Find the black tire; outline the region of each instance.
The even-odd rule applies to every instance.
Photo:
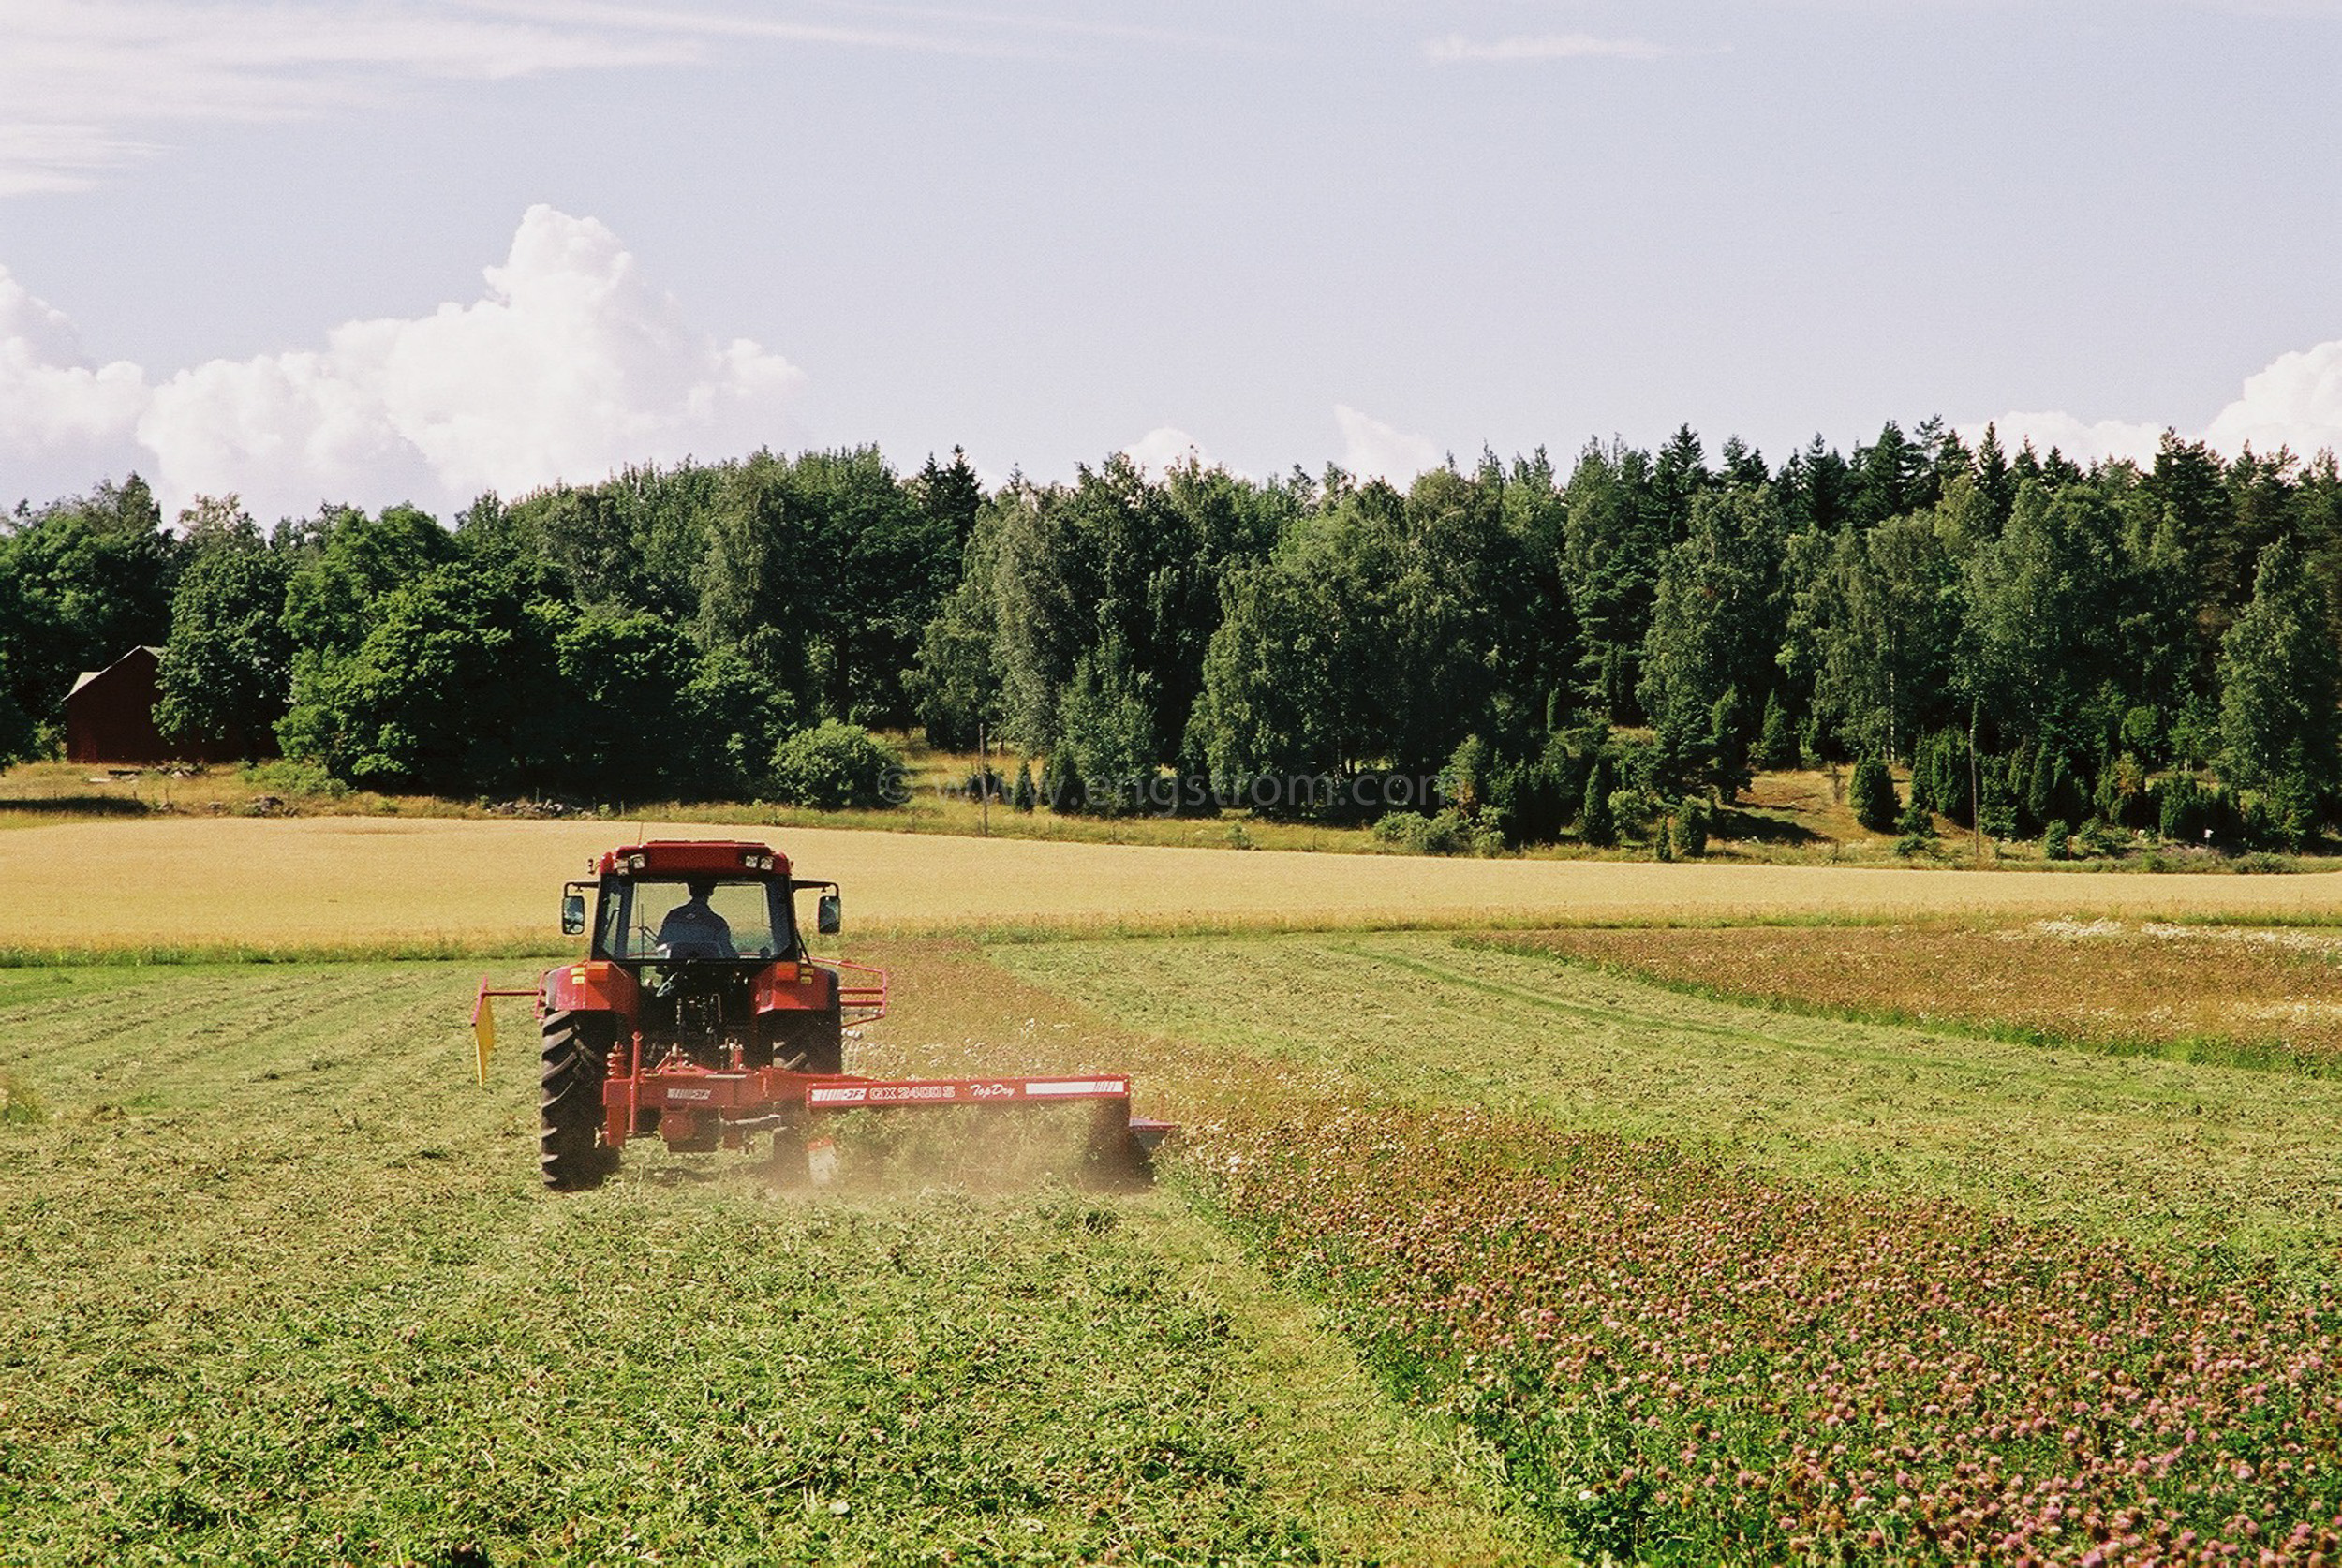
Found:
[[[580,1191],[599,1187],[617,1163],[617,1153],[602,1145],[604,1116],[601,1089],[606,1071],[606,1048],[593,1038],[601,1032],[569,1012],[550,1012],[541,1023],[541,1167],[546,1188],[557,1191]]]
[[[796,1072],[835,1074],[842,1072],[842,1032],[840,1013],[783,1013],[767,1014],[771,1038],[768,1060],[775,1063],[795,1063]]]
[[[843,1072],[842,1028],[841,1015],[836,1012],[819,1015],[808,1058],[807,1072],[836,1074]]]

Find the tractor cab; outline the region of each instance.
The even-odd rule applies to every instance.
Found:
[[[836,883],[795,881],[787,858],[760,844],[693,842],[655,842],[617,849],[598,858],[596,882],[571,882],[565,887],[562,929],[572,936],[587,931],[586,893],[596,894],[590,956],[598,960],[673,969],[698,963],[766,965],[781,960],[803,962],[808,958],[797,919],[795,895],[803,890],[820,890],[815,929],[832,935],[842,927]]]
[[[571,936],[591,933],[584,973],[611,975],[610,995],[653,1061],[689,1060],[714,1069],[734,1061],[761,1067],[778,1061],[835,1072],[839,1059],[840,1002],[834,965],[818,964],[809,953],[796,906],[800,892],[819,892],[815,931],[834,934],[841,925],[835,883],[797,881],[787,858],[764,844],[729,841],[654,841],[617,848],[597,858],[594,880],[571,882],[563,891],[563,929]]]
[[[701,874],[685,876],[643,875],[607,878],[602,886],[591,949],[593,956],[624,963],[677,966],[699,962],[768,962],[806,957],[795,925],[791,885],[786,879],[762,874],[725,876]]]

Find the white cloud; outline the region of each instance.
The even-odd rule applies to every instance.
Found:
[[[2244,381],[2240,396],[2225,407],[2202,431],[2190,436],[2232,457],[2247,445],[2264,454],[2284,447],[2305,459],[2328,451],[2342,452],[2342,339],[2285,354]],[[2165,425],[2115,420],[2086,422],[2064,411],[2009,412],[1991,421],[2003,445],[2012,450],[2027,438],[2043,453],[2054,447],[2078,463],[2126,458],[2143,463],[2153,460]],[[1986,421],[1960,426],[1963,437],[1972,441],[1982,434]]]
[[[1402,487],[1421,473],[1441,466],[1445,461],[1440,449],[1424,436],[1404,433],[1347,405],[1337,405],[1333,412],[1344,444],[1341,466],[1358,478],[1381,478]]]
[[[1975,442],[1990,422],[2001,445],[2011,452],[2028,439],[2039,454],[2054,449],[2080,464],[2116,459],[2151,460],[2157,448],[2163,426],[2114,420],[2088,422],[2060,411],[2017,411],[2000,415],[1994,420],[1959,427],[1964,439]]]
[[[1483,42],[1452,34],[1424,42],[1424,55],[1438,63],[1502,63],[1590,58],[1656,59],[1672,52],[1663,46],[1635,38],[1607,38],[1586,34],[1553,34],[1515,37]]]
[[[142,370],[125,362],[96,367],[89,364],[69,319],[27,292],[4,268],[0,268],[0,454],[10,473],[73,478],[66,487],[82,485],[101,473],[121,468],[135,452],[129,430],[149,395]],[[3,508],[17,497],[0,499]]]
[[[1187,432],[1169,426],[1162,426],[1150,431],[1122,450],[1139,468],[1150,474],[1159,474],[1179,466],[1190,463],[1208,469],[1220,466]]]
[[[80,488],[135,461],[149,475],[168,510],[194,495],[238,491],[257,516],[304,513],[329,498],[374,507],[407,498],[445,510],[491,487],[509,495],[563,479],[589,482],[628,463],[734,454],[782,439],[803,375],[784,359],[744,338],[723,343],[692,330],[674,298],[651,288],[608,228],[539,205],[524,215],[504,264],[485,269],[485,295],[418,318],[355,321],[331,331],[322,347],[238,361],[217,360],[153,381],[135,365],[85,366],[64,318],[0,274],[0,456],[12,475],[45,485],[32,499]]]
[[[2323,451],[2342,451],[2342,339],[2285,354],[2245,381],[2241,396],[2221,411],[2207,429],[2204,439],[2223,451],[2234,451],[2248,443],[2263,453],[2283,445],[2298,455],[2310,456]]]

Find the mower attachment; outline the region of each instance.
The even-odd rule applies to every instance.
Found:
[[[772,1132],[777,1162],[808,1147],[814,1152],[809,1170],[818,1181],[824,1173],[829,1140],[814,1127],[820,1118],[843,1113],[970,1107],[990,1110],[1085,1103],[1094,1107],[1089,1144],[1091,1167],[1122,1176],[1144,1176],[1171,1123],[1132,1118],[1127,1077],[880,1079],[843,1074],[809,1074],[783,1069],[711,1070],[690,1061],[672,1061],[632,1077],[612,1076],[602,1085],[607,1117],[603,1144],[614,1147],[647,1124],[673,1148],[742,1147],[749,1135]]]

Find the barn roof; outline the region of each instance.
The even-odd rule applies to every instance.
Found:
[[[136,646],[102,670],[82,672],[78,674],[68,694],[77,693],[83,688],[136,654],[143,652],[159,659],[164,651],[161,647],[142,644]]]

